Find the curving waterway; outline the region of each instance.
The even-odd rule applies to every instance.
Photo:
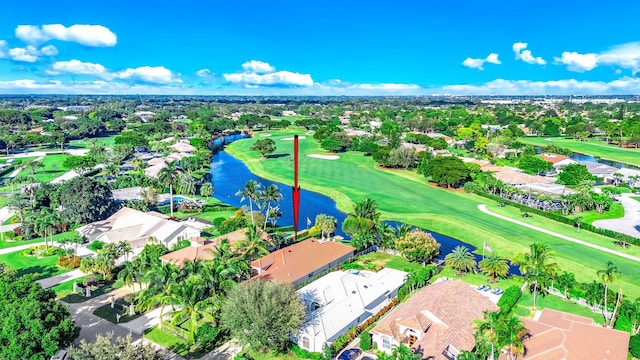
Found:
[[[244,163],[223,150],[214,153],[210,171],[214,188],[214,197],[223,202],[236,207],[249,206],[248,200],[241,201],[241,196],[235,195],[250,180],[254,180],[262,184],[263,188],[273,184],[279,187],[283,197],[279,204],[282,216],[277,223],[282,226],[293,225],[293,212],[291,184],[285,184],[262,178],[252,173]],[[348,236],[342,231],[342,224],[347,215],[338,209],[334,200],[327,196],[304,189],[304,183],[301,184],[299,219],[299,229],[307,229],[307,217],[313,226],[317,214],[325,214],[333,216],[337,219],[336,234],[343,236],[346,240]],[[453,238],[425,229],[432,234],[441,245],[441,250],[438,258],[441,259],[455,247],[461,245],[466,247],[471,251],[476,251],[475,247]],[[510,270],[512,274],[519,274],[518,269],[512,266]],[[395,227],[400,226],[399,222],[386,222]],[[482,259],[482,255],[475,255],[478,262]]]

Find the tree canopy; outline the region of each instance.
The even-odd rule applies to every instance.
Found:
[[[61,347],[66,347],[78,336],[79,330],[74,324],[67,307],[56,301],[54,292],[50,289],[43,289],[32,276],[24,276],[16,278],[5,273],[0,275],[0,359],[47,359]]]
[[[442,186],[446,185],[447,187],[460,185],[469,179],[470,173],[469,169],[467,168],[462,160],[455,156],[438,156],[428,161],[424,172],[426,176],[430,176],[432,180]]]
[[[64,183],[59,192],[60,196],[60,203],[64,209],[63,213],[65,217],[79,224],[84,224],[103,219],[107,217],[114,203],[112,192],[107,186],[90,177],[79,176]]]
[[[256,140],[256,142],[252,145],[250,149],[254,151],[258,151],[261,155],[264,159],[266,155],[274,153],[276,149],[276,144],[274,140],[270,139],[266,138],[268,139],[262,139]]]
[[[305,310],[292,285],[258,279],[240,284],[230,292],[227,301],[223,304],[221,318],[222,326],[229,330],[236,339],[260,352],[272,350],[283,350],[287,348],[289,341],[289,334],[299,328],[303,322],[305,315]]]
[[[588,171],[586,166],[581,164],[570,164],[563,167],[561,173],[557,176],[558,180],[558,183],[568,185],[577,185],[586,180],[590,180],[594,177]]]

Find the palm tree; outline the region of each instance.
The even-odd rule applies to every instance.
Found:
[[[196,181],[194,177],[188,172],[181,174],[178,179],[178,190],[181,194],[190,195],[195,194],[196,188]]]
[[[200,195],[204,197],[210,197],[214,192],[214,187],[212,183],[210,182],[206,182],[200,186]]]
[[[447,254],[445,258],[445,264],[450,267],[456,270],[457,275],[460,276],[467,272],[474,272],[476,267],[476,261],[474,255],[470,252],[468,248],[463,246],[456,246],[451,253]]]
[[[486,274],[491,276],[491,282],[495,282],[496,277],[504,277],[508,276],[509,272],[509,266],[506,260],[500,257],[496,254],[493,253],[478,263],[479,268]]]
[[[271,214],[271,210],[273,207],[272,203],[277,204],[283,197],[279,187],[275,184],[271,184],[265,188],[261,195],[262,195],[262,200],[267,204],[267,208],[264,226],[264,229],[266,229],[266,225]]]
[[[553,256],[551,249],[547,245],[538,243],[531,243],[529,252],[516,257],[515,264],[519,265],[520,271],[530,283],[530,289],[533,293],[533,307],[536,311],[537,292],[546,290],[548,280],[554,277],[558,271],[559,267],[556,263],[552,262]]]
[[[157,192],[155,188],[151,187],[147,188],[143,188],[140,193],[140,195],[143,201],[148,205],[156,205],[157,203]]]
[[[504,332],[501,337],[502,341],[505,343],[507,356],[507,360],[516,360],[519,355],[524,355],[525,349],[523,341],[524,337],[528,334],[528,330],[520,318],[512,316],[504,321]]]
[[[159,181],[163,183],[168,183],[170,190],[170,216],[173,217],[173,203],[174,205],[173,196],[173,187],[177,180],[181,172],[181,170],[178,165],[176,161],[169,162],[165,160],[165,167],[159,171],[158,176]]]
[[[117,245],[121,254],[123,254],[125,258],[125,262],[128,261],[128,255],[133,253],[133,250],[130,243],[127,241],[123,241],[120,241]]]
[[[557,284],[563,288],[563,292],[565,299],[569,299],[568,292],[569,288],[573,287],[576,283],[575,275],[572,273],[564,272],[557,276]]]
[[[337,221],[335,217],[324,214],[320,214],[316,216],[315,222],[315,226],[321,230],[321,236],[322,240],[325,240],[325,235],[328,237],[336,229]]]
[[[603,314],[605,318],[605,323],[608,324],[611,320],[607,314],[608,310],[607,306],[608,288],[609,283],[612,282],[621,277],[621,274],[618,269],[613,263],[614,262],[608,261],[606,267],[606,268],[597,271],[597,275],[601,278],[604,283],[605,287],[604,296],[604,303]]]
[[[214,293],[212,297],[207,296],[202,280],[196,276],[189,276],[186,280],[175,284],[172,291],[180,307],[173,314],[172,325],[188,322],[189,334],[189,344],[195,344],[195,333],[198,326],[204,322],[216,323],[217,319],[215,315],[219,309],[219,302]]]
[[[242,253],[244,258],[251,261],[261,256],[268,254],[270,252],[266,249],[269,246],[267,242],[263,240],[258,232],[259,230],[253,227],[249,227],[248,230],[243,239],[236,244],[238,250]]]
[[[381,214],[380,213],[377,202],[374,199],[366,198],[356,203],[353,212],[349,214],[355,217],[363,218],[369,220],[373,222],[378,222]]]
[[[476,348],[481,354],[486,356],[487,359],[495,359],[495,353],[501,349],[500,340],[501,330],[505,328],[505,321],[504,316],[502,316],[497,312],[493,312],[485,311],[483,314],[483,320],[476,321],[476,332],[474,335],[476,342]]]
[[[253,202],[260,198],[260,192],[261,184],[253,180],[250,180],[246,183],[244,188],[238,190],[236,193],[237,196],[241,196],[241,203],[246,199],[250,200],[249,201],[251,216],[252,226],[255,226],[254,218],[253,213]]]
[[[134,286],[137,281],[137,272],[134,266],[134,264],[125,260],[124,267],[118,274],[118,279],[122,280],[125,286],[131,286],[132,294],[134,294],[135,290]]]

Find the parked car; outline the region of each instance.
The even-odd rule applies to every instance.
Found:
[[[376,360],[379,358],[376,356],[371,354],[367,354],[363,356],[360,360]]]
[[[68,352],[65,350],[59,350],[56,354],[51,357],[50,360],[67,360],[68,358]]]
[[[354,360],[363,352],[359,349],[346,349],[348,350],[344,350],[338,357],[337,360]]]

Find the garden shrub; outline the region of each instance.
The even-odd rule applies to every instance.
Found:
[[[41,256],[45,257],[48,256],[59,255],[61,251],[61,249],[57,247],[49,246],[47,252],[47,247],[44,245],[40,245],[38,246],[31,246],[30,248],[23,250],[22,254],[25,256]]]
[[[295,343],[291,343],[290,347],[290,351],[297,357],[301,359],[305,359],[320,360],[322,359],[322,354],[320,353],[315,352],[311,352],[301,348],[296,344]]]
[[[89,249],[97,252],[103,248],[104,246],[104,242],[96,240],[97,241],[94,241],[89,245],[86,247]]]
[[[363,331],[360,336],[360,348],[364,351],[370,350],[372,345],[372,341],[371,334],[367,331]]]
[[[96,285],[98,281],[97,277],[93,276],[92,276],[84,279],[82,283],[84,287],[95,285]]]
[[[629,344],[629,351],[633,357],[638,358],[640,358],[640,334],[635,334],[637,335],[631,336]]]
[[[632,329],[632,323],[630,319],[626,316],[622,315],[617,318],[617,319],[614,326],[614,329],[619,330],[630,333]]]
[[[518,286],[509,286],[504,292],[500,298],[497,304],[502,314],[509,314],[513,308],[517,303],[522,296],[522,292]]]
[[[222,334],[219,327],[215,327],[208,323],[205,323],[196,330],[195,336],[195,340],[198,347],[200,349],[207,352],[213,350],[217,345],[218,340]]]
[[[60,257],[57,263],[57,265],[66,269],[71,269],[78,268],[80,265],[80,257],[79,257],[75,255],[69,255],[71,256],[66,256]]]

